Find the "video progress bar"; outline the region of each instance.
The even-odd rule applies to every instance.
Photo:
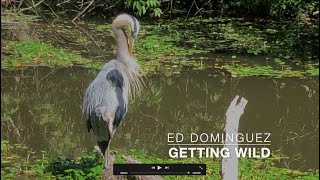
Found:
[[[206,175],[206,164],[114,164],[113,167],[113,174],[116,175]]]

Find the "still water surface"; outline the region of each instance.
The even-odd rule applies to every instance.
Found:
[[[319,80],[315,78],[304,79],[288,78],[277,79],[256,77],[242,78],[233,78],[222,75],[211,75],[212,69],[204,71],[182,71],[180,75],[169,77],[159,74],[146,77],[147,92],[130,104],[128,113],[124,120],[122,125],[117,131],[110,149],[120,149],[127,150],[132,148],[162,157],[168,158],[167,133],[172,132],[180,132],[186,134],[193,132],[198,133],[214,133],[223,131],[226,111],[232,99],[237,95],[243,96],[249,101],[240,122],[240,133],[268,132],[272,134],[271,141],[271,151],[280,150],[286,156],[291,157],[285,162],[289,167],[302,169],[319,168],[319,102]],[[92,134],[87,132],[81,113],[81,108],[84,91],[99,71],[80,68],[67,68],[53,69],[42,67],[7,72],[1,71],[1,139],[6,139],[13,143],[20,143],[28,146],[37,152],[44,150],[53,156],[58,155],[73,157],[92,149],[97,144]]]

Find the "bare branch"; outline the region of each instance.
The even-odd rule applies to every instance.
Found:
[[[81,27],[74,22],[72,20],[72,23],[78,27],[79,27],[80,31],[81,29],[86,35],[87,33],[87,37],[88,35],[90,38],[97,47],[101,50],[101,48],[90,34]]]
[[[81,16],[93,3],[95,1],[93,0],[88,4],[89,5],[85,7],[87,8],[85,8],[80,12],[76,15],[76,17],[71,21],[73,22]]]
[[[60,18],[58,16],[48,4],[44,2],[44,3],[51,11],[56,17],[56,18]]]
[[[37,4],[33,4],[32,6],[25,8],[24,8],[19,11],[23,11],[32,9],[39,5],[43,2],[45,1],[43,0],[39,1]]]
[[[191,5],[188,11],[186,18],[187,19],[190,12],[192,8],[195,3],[195,0],[194,0]]]
[[[61,6],[63,4],[71,2],[69,1],[71,0],[68,0],[64,1],[60,3],[57,4],[57,6]]]
[[[16,8],[19,10],[21,6],[24,1],[25,0],[20,0],[19,3],[18,7]]]

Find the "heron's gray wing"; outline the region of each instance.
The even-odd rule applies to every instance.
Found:
[[[114,115],[112,121],[114,129],[119,125],[127,110],[123,95],[123,89],[127,87],[124,86],[124,78],[120,71],[117,68],[105,66],[103,70],[99,73],[95,80],[91,83],[87,90],[85,94],[84,100],[83,111],[86,116],[88,132],[91,128],[97,136],[102,136],[96,134],[101,123],[100,121],[103,117],[104,113],[107,112],[110,116],[110,114]]]
[[[124,85],[124,80],[123,76],[119,70],[117,69],[113,69],[107,73],[107,80],[109,80],[113,85],[114,88],[115,86],[115,91],[118,103],[118,106],[115,113],[115,118],[113,122],[113,127],[114,129],[118,127],[120,123],[127,111],[126,103],[125,103],[123,94],[124,88],[127,88]]]
[[[108,80],[107,77],[107,73],[109,73],[105,71],[101,71],[95,79],[89,86],[86,91],[84,98],[83,108],[83,112],[86,118],[88,131],[92,128],[94,128],[94,123],[96,123],[102,119],[105,112],[106,109],[109,115],[110,114],[115,113],[118,106],[117,94],[116,93],[116,88],[113,83]]]

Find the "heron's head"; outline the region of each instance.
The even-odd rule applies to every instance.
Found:
[[[140,29],[140,25],[139,21],[135,18],[136,17],[130,16],[132,20],[131,27],[131,34],[128,38],[128,48],[129,54],[130,56],[134,55],[132,54],[133,52],[134,42],[136,39],[138,35]]]
[[[140,28],[140,24],[138,20],[134,17],[130,15],[126,14],[120,14],[114,19],[113,24],[117,27],[122,29],[126,35],[127,39],[128,47],[128,52],[131,57],[132,55],[134,45],[134,41],[135,41],[138,35]],[[124,29],[125,27],[129,27],[130,29],[130,34],[126,34],[125,30]]]

